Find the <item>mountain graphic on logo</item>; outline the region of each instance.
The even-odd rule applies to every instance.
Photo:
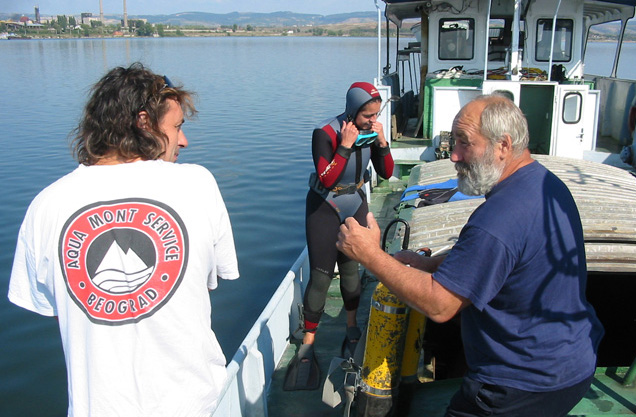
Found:
[[[152,274],[154,266],[147,266],[131,247],[126,253],[115,241],[113,241],[98,267],[95,274],[92,278],[92,282],[99,288],[104,291],[115,294],[119,294],[132,293],[148,281]]]

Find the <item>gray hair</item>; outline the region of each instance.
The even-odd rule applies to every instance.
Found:
[[[506,133],[511,137],[513,153],[518,157],[528,147],[529,139],[528,127],[526,118],[521,110],[509,99],[503,95],[495,93],[496,94],[479,96],[474,100],[481,100],[487,102],[480,118],[480,133],[490,140],[493,145],[502,140]]]

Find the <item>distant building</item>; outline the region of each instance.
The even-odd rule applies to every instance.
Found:
[[[89,24],[91,20],[95,20],[93,19],[92,18],[92,13],[88,12],[83,12],[85,13],[81,13],[81,24]]]

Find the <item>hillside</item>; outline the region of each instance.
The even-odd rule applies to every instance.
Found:
[[[149,15],[129,16],[129,19],[144,19],[153,24],[161,24],[185,27],[189,26],[216,27],[237,25],[241,27],[251,26],[261,28],[282,28],[310,26],[316,27],[333,26],[342,26],[346,27],[351,25],[364,26],[370,25],[374,27],[377,23],[377,12],[361,12],[329,15],[303,14],[288,12],[260,13],[237,13],[219,14],[199,12],[184,12],[170,15]],[[620,30],[620,22],[612,22],[595,26],[591,30],[592,39],[602,40],[616,38]],[[628,24],[625,34],[625,39],[636,41],[636,22],[631,20]]]
[[[143,19],[152,24],[165,24],[181,26],[201,26],[212,27],[237,25],[242,26],[250,25],[256,27],[277,27],[306,26],[310,25],[317,26],[340,24],[363,23],[377,22],[377,12],[359,12],[329,15],[305,14],[289,12],[257,13],[241,13],[237,12],[222,14],[199,12],[183,12],[169,15],[128,15],[128,19]],[[0,20],[8,20],[12,19],[16,21],[23,15],[35,20],[33,12],[24,14],[16,13],[6,13],[0,12]],[[112,21],[122,20],[122,15],[104,15],[105,20]],[[47,20],[54,16],[48,15],[42,10],[42,20]],[[79,20],[80,11],[74,16]]]
[[[617,38],[620,32],[620,22],[610,22],[602,25],[598,25],[594,26],[590,29],[590,33],[591,39],[613,39]],[[632,20],[627,24],[624,36],[626,40],[636,41],[636,21]]]
[[[168,24],[184,26],[197,25],[213,27],[218,26],[230,26],[236,24],[240,26],[270,27],[308,26],[309,25],[318,26],[334,24],[363,23],[375,22],[378,14],[371,12],[364,12],[330,15],[326,16],[311,14],[303,14],[288,12],[260,13],[237,13],[220,14],[197,12],[184,12],[171,15],[141,15],[134,18],[147,19],[148,23],[161,24]]]
[[[153,25],[163,25],[167,27],[193,28],[203,28],[205,31],[229,27],[242,28],[251,27],[259,33],[275,32],[292,28],[304,28],[301,32],[314,31],[321,27],[323,31],[333,32],[332,35],[369,36],[375,36],[374,30],[377,24],[377,12],[360,12],[326,15],[294,13],[281,11],[270,13],[241,13],[237,12],[222,14],[199,12],[184,12],[167,15],[129,15],[128,20],[144,20]],[[620,22],[611,22],[591,28],[591,39],[600,41],[615,38],[620,30]],[[22,15],[34,19],[34,14],[6,13],[0,12],[0,21],[18,21]],[[636,21],[632,21],[628,24],[625,34],[626,40],[636,41]],[[104,15],[106,24],[116,25],[122,20],[122,15]],[[58,17],[47,15],[43,10],[42,21],[47,21]],[[80,21],[79,11],[75,18]],[[392,24],[391,33],[396,28]]]

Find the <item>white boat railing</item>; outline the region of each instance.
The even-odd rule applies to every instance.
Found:
[[[289,342],[290,334],[297,330],[299,323],[299,305],[302,301],[302,294],[309,278],[309,263],[306,246],[286,275],[259,317],[248,333],[227,367],[228,377],[212,417],[238,417],[267,416],[267,395],[273,374]]]

